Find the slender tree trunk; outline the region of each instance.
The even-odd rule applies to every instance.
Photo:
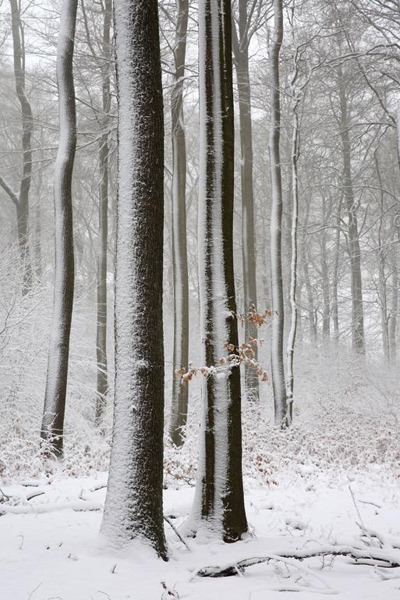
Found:
[[[257,306],[256,262],[255,243],[255,229],[253,177],[253,152],[251,106],[251,94],[249,70],[249,44],[248,33],[249,29],[247,0],[239,0],[239,34],[236,39],[236,32],[234,28],[234,36],[235,42],[233,46],[237,79],[240,127],[241,167],[242,228],[242,251],[244,307],[246,315],[244,336],[247,343],[251,338],[258,338],[257,324],[248,318]],[[258,400],[259,396],[259,382],[255,368],[245,363],[245,384],[246,394],[249,399]],[[255,355],[258,350],[255,346]]]
[[[242,472],[240,366],[237,355],[238,339],[233,264],[233,159],[234,147],[231,36],[231,9],[229,0],[201,0],[199,9],[200,148],[199,237],[199,256],[201,315],[202,359],[209,370],[209,374],[203,385],[203,401],[204,405],[198,478],[192,514],[186,527],[193,531],[205,526],[227,541],[236,541],[248,529],[244,506]],[[228,354],[234,359],[229,361]]]
[[[395,365],[397,353],[397,318],[399,305],[398,296],[399,279],[398,272],[398,252],[396,244],[393,244],[391,251],[392,251],[391,265],[392,273],[391,311],[390,312],[389,338],[390,358],[391,363]],[[398,228],[398,237],[400,242],[400,233]]]
[[[174,294],[174,318],[173,381],[170,428],[169,433],[172,441],[177,447],[184,443],[184,429],[187,421],[188,401],[188,385],[182,385],[179,379],[175,374],[175,370],[188,366],[189,338],[189,306],[186,222],[186,148],[183,107],[183,87],[185,71],[186,40],[189,8],[187,0],[176,0],[177,14],[176,35],[174,53],[175,70],[171,101],[172,119],[172,146],[173,160],[172,171],[173,252]]]
[[[115,379],[114,422],[110,470],[105,508],[101,530],[112,545],[125,546],[135,539],[151,545],[159,556],[166,559],[166,545],[163,526],[162,486],[163,482],[163,441],[164,373],[162,294],[163,278],[163,175],[164,167],[163,144],[163,105],[158,20],[158,4],[156,0],[115,0],[116,59],[117,63],[119,120],[117,232],[115,295]]]
[[[287,342],[286,395],[287,405],[286,424],[290,425],[293,418],[294,386],[294,356],[298,322],[297,293],[297,271],[298,251],[297,244],[298,222],[299,195],[298,184],[298,161],[300,154],[300,136],[299,117],[298,112],[302,97],[301,93],[297,95],[294,88],[295,98],[293,110],[293,124],[291,154],[292,207],[291,241],[290,285],[289,292],[290,314],[290,327]]]
[[[362,286],[361,263],[361,253],[359,239],[357,216],[357,209],[354,196],[351,168],[351,145],[349,135],[349,120],[347,100],[342,67],[340,64],[338,70],[338,87],[340,102],[340,135],[342,147],[343,167],[343,191],[348,217],[348,245],[351,270],[352,323],[352,346],[355,351],[360,354],[365,354],[364,318]]]
[[[103,120],[103,133],[100,141],[99,156],[100,183],[99,204],[99,243],[97,265],[97,318],[96,341],[97,376],[96,403],[96,411],[95,418],[97,425],[100,425],[105,408],[108,389],[107,338],[107,261],[108,239],[108,198],[109,176],[109,151],[108,134],[110,103],[111,99],[110,90],[110,70],[111,54],[110,35],[112,12],[112,0],[105,0],[103,22],[103,69],[102,98]]]
[[[339,262],[340,258],[340,245],[341,223],[341,211],[343,198],[341,197],[338,205],[336,221],[334,256],[334,261],[332,277],[332,313],[333,333],[335,341],[338,342],[340,333],[339,326],[339,316],[338,293]]]
[[[313,291],[310,278],[309,267],[310,262],[308,244],[308,229],[310,209],[312,199],[310,196],[307,200],[304,219],[302,240],[301,247],[301,263],[302,267],[304,284],[306,293],[307,303],[307,307],[306,311],[308,316],[310,336],[312,342],[317,339],[317,324],[315,316],[316,313],[314,305],[314,300]]]
[[[378,247],[377,251],[378,269],[378,280],[379,300],[381,317],[382,342],[385,361],[388,363],[390,359],[390,342],[388,304],[386,265],[386,254],[385,247],[386,239],[384,228],[385,209],[384,208],[384,189],[379,164],[378,154],[375,150],[374,155],[375,166],[380,190],[380,210],[378,230]]]
[[[281,119],[280,96],[280,74],[279,59],[283,36],[283,15],[282,0],[274,0],[274,29],[271,50],[271,113],[270,152],[272,195],[271,216],[271,276],[272,298],[272,331],[271,368],[275,415],[275,424],[284,428],[288,425],[287,416],[287,404],[283,353],[284,315],[282,265],[282,215],[283,211],[282,188],[280,153],[280,137]]]
[[[330,304],[330,285],[327,252],[327,229],[325,227],[322,233],[321,244],[321,272],[322,286],[323,306],[322,325],[324,338],[328,339],[330,336],[330,319],[331,315]],[[324,197],[322,201],[323,203],[322,209],[323,217],[323,223],[327,224],[328,220],[326,206],[326,198]]]
[[[55,270],[53,316],[50,339],[44,409],[42,424],[42,438],[49,442],[54,453],[60,457],[63,452],[63,437],[69,354],[69,343],[73,304],[74,286],[73,222],[72,213],[72,175],[76,144],[76,123],[75,96],[73,72],[73,58],[77,0],[63,0],[61,12],[60,29],[57,51],[57,81],[59,94],[60,138],[55,167],[55,178],[54,182],[55,198]]]
[[[32,156],[31,139],[33,128],[33,119],[31,106],[26,94],[25,85],[25,53],[20,8],[18,0],[10,0],[13,46],[14,72],[17,96],[21,106],[22,128],[22,172],[16,209],[18,238],[23,274],[23,295],[28,292],[32,284],[32,270],[29,246],[29,195],[32,173]]]

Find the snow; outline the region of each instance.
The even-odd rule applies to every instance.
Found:
[[[270,600],[290,598],[295,590],[301,600],[318,599],[334,593],[338,599],[347,600],[393,600],[399,598],[400,580],[399,569],[384,569],[354,564],[349,558],[316,558],[295,563],[292,559],[249,567],[242,576],[213,579],[193,576],[199,568],[210,566],[223,565],[250,557],[270,555],[290,549],[306,550],[319,544],[360,544],[360,528],[356,525],[361,515],[364,526],[380,533],[386,539],[400,538],[399,481],[383,466],[378,469],[358,472],[349,476],[344,472],[336,475],[305,468],[296,474],[291,470],[281,473],[275,485],[263,485],[251,479],[246,480],[247,515],[255,536],[234,544],[226,544],[217,540],[188,540],[189,552],[166,523],[170,559],[166,564],[142,547],[131,547],[127,553],[104,548],[98,533],[105,493],[106,473],[100,473],[90,478],[64,478],[60,472],[53,479],[28,482],[1,487],[10,500],[1,503],[2,510],[13,501],[23,514],[6,514],[0,517],[1,536],[0,559],[0,597],[11,600],[97,600],[110,598],[114,600],[157,600],[165,593],[161,581],[180,598],[218,600],[222,597],[232,600]],[[190,509],[194,488],[171,481],[165,493],[165,512],[176,526],[183,522]],[[24,500],[30,492],[39,490],[45,493],[28,501]],[[399,550],[391,550],[398,558]]]

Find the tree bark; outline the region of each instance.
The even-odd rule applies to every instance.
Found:
[[[244,333],[245,341],[258,338],[257,326],[252,320],[248,318],[257,306],[256,262],[255,243],[254,201],[253,178],[253,152],[251,106],[251,92],[249,70],[249,21],[247,0],[239,0],[238,8],[239,12],[238,29],[238,36],[234,26],[233,33],[234,42],[233,47],[237,80],[240,129],[242,221],[242,253],[244,309],[246,314]],[[259,383],[256,369],[245,363],[245,386],[247,399],[259,400]],[[255,360],[257,360],[257,347],[255,347]]]
[[[76,145],[76,118],[73,61],[77,0],[63,0],[61,12],[60,29],[57,51],[57,80],[59,96],[60,138],[55,167],[54,189],[55,193],[55,269],[53,315],[50,338],[45,397],[41,437],[48,442],[55,455],[61,456],[63,452],[63,437],[69,354],[69,343],[73,304],[74,286],[73,220],[72,209],[72,176]]]
[[[112,13],[112,0],[105,0],[103,20],[103,48],[102,87],[103,133],[100,140],[99,157],[100,182],[99,199],[99,235],[97,269],[97,318],[96,341],[97,376],[96,399],[96,411],[95,418],[97,425],[101,424],[102,419],[106,404],[108,389],[107,333],[107,261],[108,239],[108,198],[109,176],[109,147],[108,138],[109,114],[111,101],[110,86],[110,71],[111,53],[110,36]]]
[[[357,209],[354,195],[351,168],[351,146],[349,134],[349,123],[348,106],[343,72],[342,65],[339,65],[337,70],[338,78],[338,88],[340,104],[340,135],[342,147],[343,167],[343,192],[348,218],[348,247],[351,269],[352,324],[352,346],[355,351],[360,354],[365,354],[364,318],[362,286],[361,261],[361,255],[357,217]]]
[[[177,10],[177,18],[174,57],[175,70],[171,101],[172,123],[172,201],[173,223],[173,263],[174,285],[174,337],[173,360],[173,383],[169,434],[172,441],[176,446],[181,446],[184,441],[184,429],[187,421],[188,401],[188,385],[181,385],[179,378],[174,374],[176,370],[188,365],[189,355],[189,295],[186,224],[186,148],[183,107],[183,87],[185,72],[186,40],[189,8],[188,0],[176,0]]]
[[[30,290],[32,283],[32,270],[29,246],[29,195],[32,173],[32,155],[31,140],[33,128],[33,121],[31,105],[27,97],[25,87],[25,50],[23,40],[20,6],[17,0],[10,0],[13,46],[13,54],[14,72],[17,96],[21,107],[22,129],[22,172],[16,209],[18,238],[23,276],[23,295]]]
[[[163,461],[164,364],[162,299],[163,273],[163,183],[164,167],[163,144],[163,103],[158,21],[158,4],[156,0],[116,0],[114,4],[118,82],[118,181],[115,301],[115,377],[114,424],[108,488],[101,531],[113,546],[124,546],[135,540],[149,544],[161,558],[166,558],[162,503]]]
[[[272,192],[271,215],[271,276],[272,298],[271,371],[274,400],[275,424],[281,427],[285,427],[289,424],[287,417],[287,404],[283,352],[284,317],[282,262],[282,215],[283,211],[281,166],[280,157],[280,137],[281,119],[280,96],[280,74],[279,59],[283,36],[283,15],[282,0],[274,0],[274,27],[271,51],[271,117],[270,140],[270,159]]]
[[[299,117],[298,112],[302,97],[301,93],[297,94],[294,88],[295,101],[293,108],[293,124],[291,154],[292,205],[291,240],[290,285],[289,292],[290,314],[290,327],[287,341],[286,398],[287,405],[286,424],[290,425],[293,418],[294,386],[294,356],[298,321],[297,296],[297,273],[298,251],[297,245],[298,223],[299,198],[298,179],[298,162],[300,154],[300,134]]]
[[[248,530],[244,506],[242,471],[240,366],[237,356],[238,338],[233,263],[233,203],[234,143],[231,40],[231,8],[229,0],[201,0],[199,9],[200,146],[199,237],[199,267],[201,314],[202,360],[210,371],[203,387],[203,411],[199,469],[193,511],[187,527],[194,531],[202,527],[212,530],[226,541],[236,541]],[[229,362],[228,353],[234,359]]]

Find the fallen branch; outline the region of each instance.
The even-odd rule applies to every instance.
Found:
[[[185,540],[181,535],[175,526],[172,522],[170,518],[164,515],[163,517],[164,519],[170,526],[174,532],[180,540],[185,546],[190,552],[191,550],[189,546]]]
[[[223,566],[209,566],[199,569],[194,576],[205,577],[220,577],[233,576],[238,574],[238,572],[243,573],[245,569],[251,566],[266,562],[275,561],[287,562],[287,559],[294,559],[289,562],[293,566],[295,560],[300,561],[309,558],[329,556],[345,556],[353,559],[358,564],[364,564],[381,567],[392,568],[400,567],[400,554],[395,552],[391,553],[378,548],[369,548],[368,550],[345,546],[330,546],[326,547],[322,546],[314,549],[310,549],[282,552],[275,554],[267,554],[261,557],[251,557]]]
[[[12,505],[0,504],[0,516],[7,514],[40,514],[60,511],[61,510],[72,510],[77,512],[96,511],[102,510],[102,505],[97,503],[85,501],[74,501],[76,502],[30,505],[29,504],[23,505]]]

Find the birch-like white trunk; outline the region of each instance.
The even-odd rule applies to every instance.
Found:
[[[72,176],[76,144],[76,118],[73,70],[73,59],[77,0],[63,0],[61,11],[59,36],[57,51],[57,79],[59,98],[60,132],[59,144],[55,166],[54,182],[55,208],[55,269],[53,315],[50,337],[44,409],[41,436],[49,443],[52,450],[56,455],[61,456],[63,451],[64,418],[66,397],[69,355],[69,343],[73,304],[74,286],[73,220],[72,207]]]
[[[116,0],[114,5],[118,80],[118,187],[115,298],[115,377],[114,422],[109,480],[101,530],[106,539],[114,546],[124,546],[135,540],[152,547],[159,556],[166,558],[166,547],[163,525],[162,492],[163,472],[164,369],[162,298],[163,270],[163,175],[164,167],[163,144],[163,105],[158,24],[158,4],[156,0]]]

